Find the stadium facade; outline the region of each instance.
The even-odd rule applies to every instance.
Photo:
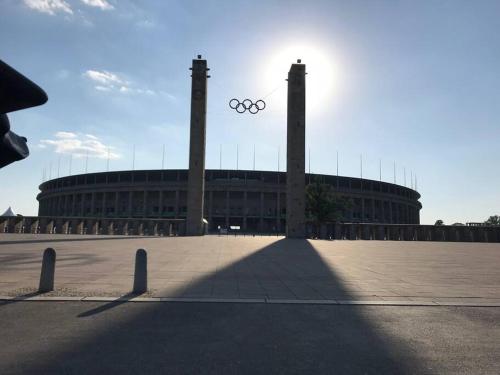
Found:
[[[124,218],[186,219],[187,207],[188,169],[170,170],[145,170],[121,171],[81,174],[54,179],[42,183],[37,198],[39,202],[39,216],[63,217]],[[234,170],[205,170],[204,205],[203,216],[208,222],[209,230],[213,231],[220,227],[240,227],[242,231],[253,232],[284,233],[286,226],[286,172]],[[350,198],[353,204],[344,214],[346,222],[401,224],[419,224],[421,204],[419,200],[420,194],[415,190],[391,183],[350,177],[314,174],[305,174],[306,184],[317,180],[330,185],[338,196]]]

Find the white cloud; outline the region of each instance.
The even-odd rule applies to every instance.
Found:
[[[40,12],[49,14],[54,15],[59,12],[65,12],[63,13],[73,14],[73,11],[70,5],[64,0],[24,0],[24,2],[29,8]]]
[[[110,10],[114,9],[113,5],[112,5],[106,0],[80,0],[85,4],[89,6],[99,8],[103,10]]]
[[[105,86],[112,86],[115,84],[121,84],[126,82],[121,79],[115,74],[104,70],[102,71],[91,70],[87,70],[84,74],[86,77]]]
[[[118,92],[122,94],[156,95],[156,92],[150,89],[146,88],[141,88],[136,86],[132,83],[119,76],[118,74],[104,70],[100,71],[96,70],[88,70],[82,75],[86,78],[97,84],[94,87],[96,90],[104,92],[112,92],[110,91]]]
[[[95,89],[99,91],[110,91],[111,89],[110,87],[100,86],[101,85],[97,85],[93,87],[95,88]]]
[[[136,89],[135,91],[140,94],[153,95],[156,93],[152,90],[148,89]]]
[[[54,139],[49,139],[41,140],[38,147],[43,148],[49,146],[53,147],[54,151],[61,154],[72,154],[75,158],[87,157],[92,158],[107,159],[108,157],[113,160],[121,158],[121,155],[115,152],[113,147],[105,144],[96,136],[89,134],[78,134],[70,132],[61,131],[54,134]]]
[[[55,135],[57,138],[66,139],[76,138],[77,136],[76,134],[71,132],[60,131],[55,134]]]

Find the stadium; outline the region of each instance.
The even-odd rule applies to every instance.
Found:
[[[186,219],[187,199],[188,169],[169,169],[167,170],[141,170],[92,173],[69,176],[50,180],[41,184],[37,198],[39,202],[39,216],[50,217],[133,218],[170,219]],[[247,232],[274,233],[284,233],[286,224],[286,172],[237,170],[205,170],[204,208],[203,216],[208,222],[209,231],[232,227]],[[330,185],[337,196],[351,199],[352,206],[344,213],[345,222],[400,224],[419,224],[422,205],[419,201],[420,195],[417,191],[400,185],[360,178],[315,174],[305,174],[306,184],[317,180]]]

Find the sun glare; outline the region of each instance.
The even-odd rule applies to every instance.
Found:
[[[284,83],[291,65],[299,59],[306,65],[306,104],[308,114],[316,114],[328,108],[328,103],[333,100],[335,81],[335,64],[327,49],[322,49],[316,46],[303,44],[305,45],[293,45],[278,51],[268,60],[263,68],[264,75],[263,85],[267,91]],[[277,97],[268,98],[270,102],[273,101],[278,105],[286,110],[286,93]]]

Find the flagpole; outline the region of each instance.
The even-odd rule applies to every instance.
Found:
[[[132,166],[132,170],[135,170],[135,143],[133,146],[133,155]]]
[[[336,181],[336,185],[338,191],[339,188],[339,154],[337,149],[336,154],[336,177],[337,175]]]
[[[107,162],[106,171],[109,172],[109,168],[110,156],[110,150],[108,146],[107,158]]]
[[[360,177],[362,180],[363,176],[363,165],[362,154],[360,154]]]
[[[280,147],[278,147],[278,164],[277,162],[278,168],[278,173],[280,170]]]
[[[164,169],[165,155],[165,144],[163,144],[162,153],[162,169],[161,167],[162,171]]]
[[[253,169],[255,172],[255,145],[254,143],[253,154]]]
[[[338,157],[339,155],[337,150],[336,155],[336,174],[338,178],[339,175],[339,157]]]
[[[309,147],[308,152],[308,164],[309,174],[311,174],[311,152]]]

